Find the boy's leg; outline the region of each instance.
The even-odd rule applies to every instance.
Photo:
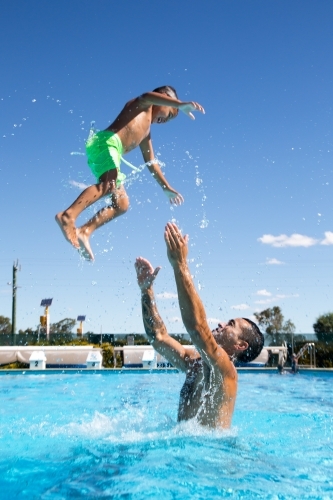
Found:
[[[81,212],[102,197],[110,193],[114,190],[117,176],[117,170],[113,169],[102,175],[100,179],[100,183],[90,186],[84,190],[69,208],[62,212],[59,212],[55,217],[56,222],[58,223],[65,237],[75,248],[79,249],[80,247],[76,231],[75,221]]]
[[[76,230],[77,238],[80,246],[81,254],[86,260],[94,260],[94,256],[90,246],[89,238],[94,231],[103,225],[126,212],[129,205],[129,200],[126,192],[123,186],[118,187],[120,188],[113,189],[110,195],[112,204],[102,209],[86,223]]]

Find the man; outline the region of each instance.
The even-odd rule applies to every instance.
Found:
[[[187,420],[195,417],[200,424],[212,427],[230,428],[237,392],[237,373],[232,360],[250,361],[258,356],[263,346],[263,335],[253,322],[244,318],[231,319],[228,323],[219,324],[218,328],[212,331],[209,328],[204,308],[194,286],[187,263],[188,245],[188,236],[183,237],[176,224],[167,223],[164,234],[168,258],[173,269],[177,287],[179,304],[184,325],[197,351],[187,348],[169,336],[157,309],[153,289],[153,283],[161,267],[154,269],[148,261],[141,257],[137,258],[135,265],[138,283],[141,290],[142,312],[145,330],[151,345],[173,365],[186,374],[186,380],[180,394],[178,421]]]

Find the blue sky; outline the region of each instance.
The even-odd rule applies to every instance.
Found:
[[[7,4],[2,12],[4,22],[0,33],[2,78],[0,97],[0,165],[2,226],[0,252],[0,314],[11,317],[11,275],[13,261],[18,258],[22,267],[19,277],[17,328],[35,327],[39,321],[41,298],[54,297],[50,321],[87,314],[86,329],[98,332],[142,332],[140,301],[133,264],[138,254],[163,267],[155,284],[159,308],[170,332],[183,332],[172,272],[167,260],[163,238],[164,223],[173,218],[190,237],[190,266],[213,327],[214,321],[239,316],[251,317],[254,312],[279,304],[286,318],[295,322],[297,332],[311,332],[316,316],[332,310],[332,254],[333,244],[332,89],[333,5],[331,1],[240,0],[161,2],[125,0],[121,2],[75,0],[52,2],[36,1]],[[197,114],[194,123],[183,115],[166,125],[151,127],[155,152],[165,164],[165,174],[172,186],[184,195],[185,205],[172,209],[162,191],[146,171],[127,186],[132,208],[126,214],[100,229],[91,240],[96,258],[94,265],[83,262],[62,236],[53,216],[66,207],[81,193],[76,184],[94,182],[83,156],[72,152],[82,153],[91,120],[102,130],[113,120],[127,100],[165,83],[175,86],[182,100],[196,100],[205,107],[206,115]],[[126,157],[138,166],[143,162],[136,150]],[[88,210],[79,219],[80,224],[94,212]],[[130,170],[124,165],[123,171],[130,176]]]

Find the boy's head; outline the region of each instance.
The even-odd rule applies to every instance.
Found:
[[[155,89],[152,91],[154,92],[168,95],[170,97],[176,99],[178,99],[178,96],[175,88],[167,85],[168,86],[162,86]]]
[[[172,108],[169,106],[158,106],[154,105],[154,114],[153,123],[165,123],[170,120],[174,118],[178,115],[179,110],[176,108]],[[179,99],[175,88],[167,85],[168,86],[162,86],[157,88],[152,91],[154,92],[164,94],[174,99]]]

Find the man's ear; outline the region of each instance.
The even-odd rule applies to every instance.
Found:
[[[237,344],[235,344],[235,349],[241,351],[245,351],[249,346],[249,345],[246,341],[242,340],[239,340]]]

